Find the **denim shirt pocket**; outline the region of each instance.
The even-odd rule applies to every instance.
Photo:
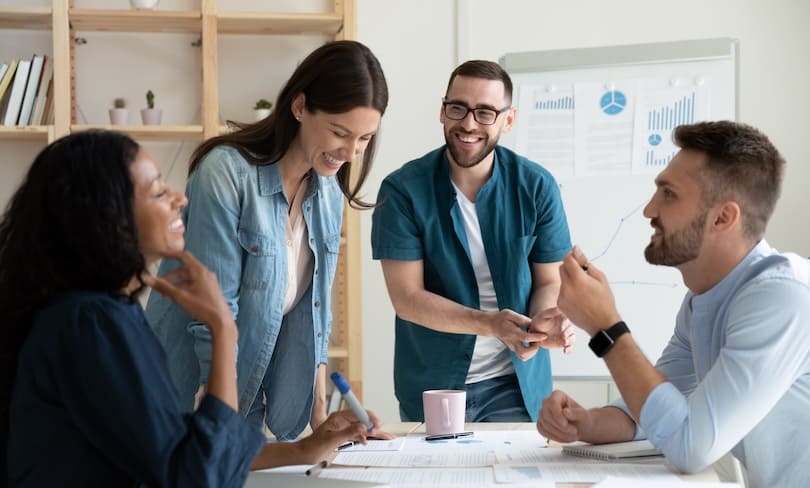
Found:
[[[238,232],[238,240],[243,250],[243,258],[241,286],[248,289],[257,289],[262,290],[267,289],[270,283],[274,283],[278,275],[276,259],[277,250],[273,239],[268,235],[241,228]]]
[[[336,268],[340,251],[341,238],[340,234],[335,234],[327,237],[324,240],[324,265],[327,272],[327,277],[330,284],[334,278]]]

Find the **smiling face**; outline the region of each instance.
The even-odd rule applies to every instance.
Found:
[[[137,228],[139,247],[148,266],[162,257],[177,253],[184,248],[183,234],[185,229],[181,217],[181,210],[187,203],[186,196],[170,188],[162,178],[158,167],[148,152],[141,148],[130,166],[130,172],[134,187],[134,197],[133,210]]]
[[[650,222],[655,231],[645,251],[645,257],[650,264],[678,266],[696,259],[701,251],[709,209],[704,207],[702,189],[698,181],[699,175],[705,156],[698,151],[681,150],[672,160],[664,171],[660,173],[656,179],[657,190],[644,210],[644,216],[652,220]]]
[[[444,127],[444,135],[451,161],[462,168],[470,168],[489,157],[497,144],[501,133],[511,130],[516,110],[511,108],[499,114],[493,125],[482,125],[475,120],[471,111],[461,120],[454,120],[447,117],[443,106],[440,113],[440,120]],[[512,102],[506,98],[503,81],[457,75],[448,89],[445,102],[464,105],[470,109],[485,108],[498,112]]]
[[[321,176],[334,176],[343,164],[354,160],[365,151],[366,147],[379,128],[381,113],[372,107],[357,107],[343,113],[334,114],[321,111],[309,112],[304,108],[304,95],[298,95],[292,105],[293,114],[299,119],[300,127],[297,144],[307,165],[312,168]]]

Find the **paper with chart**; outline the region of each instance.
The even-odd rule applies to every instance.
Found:
[[[516,152],[533,161],[540,163],[558,179],[574,177],[574,93],[571,85],[559,86],[549,84],[544,86],[538,85],[522,85],[519,89],[519,101],[517,115],[519,122],[516,126]]]
[[[631,165],[635,104],[637,85],[637,80],[574,83],[575,169],[576,176],[598,176],[630,173]]]
[[[692,79],[673,77],[668,79],[644,80],[639,85],[634,124],[632,171],[635,174],[657,174],[665,167],[678,151],[672,140],[672,131],[679,125],[694,123],[708,118],[709,106],[709,80],[699,77]]]

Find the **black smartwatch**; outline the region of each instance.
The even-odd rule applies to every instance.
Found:
[[[597,357],[603,357],[613,346],[616,340],[622,335],[631,332],[624,321],[620,321],[610,327],[599,331],[591,338],[588,344],[591,350],[595,353]]]

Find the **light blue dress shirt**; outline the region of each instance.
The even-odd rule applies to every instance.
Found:
[[[287,278],[287,256],[285,235],[288,207],[278,164],[252,166],[233,147],[221,146],[212,150],[190,176],[186,189],[189,204],[184,211],[186,249],[216,274],[226,300],[234,314],[239,331],[237,371],[239,410],[258,426],[263,421],[279,439],[294,438],[305,428],[311,412],[314,380],[317,365],[328,361],[328,346],[331,327],[331,289],[338,259],[344,197],[334,177],[322,177],[312,172],[302,208],[315,261],[313,283],[296,306],[282,317]],[[183,405],[190,410],[199,385],[207,382],[210,359],[210,334],[204,325],[196,321],[164,296],[152,292],[147,305],[147,315],[167,353],[171,372]],[[267,408],[262,410],[251,409],[261,386],[266,396]],[[159,272],[160,276],[178,267],[176,260],[163,260]]]
[[[750,487],[810,487],[810,346],[810,261],[793,254],[780,254],[763,240],[757,244],[745,259],[717,285],[701,295],[687,294],[677,317],[675,332],[656,366],[670,380],[653,389],[642,408],[637,438],[648,437],[677,468],[691,472],[703,469],[730,451],[748,469]]]

